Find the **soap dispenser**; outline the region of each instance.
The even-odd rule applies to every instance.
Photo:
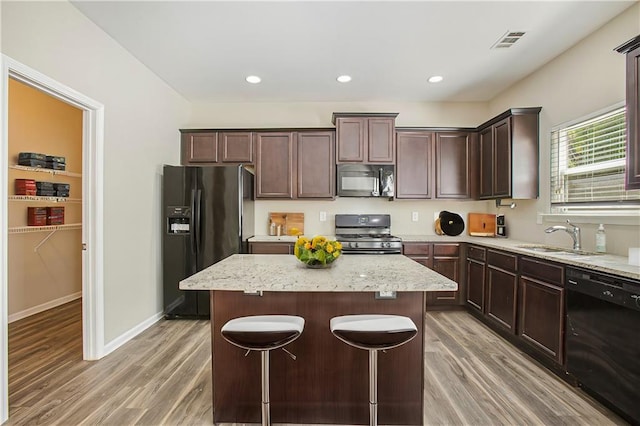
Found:
[[[600,224],[596,232],[596,239],[595,248],[596,252],[601,253],[607,252],[606,251],[606,235],[605,231],[604,226],[603,224]]]

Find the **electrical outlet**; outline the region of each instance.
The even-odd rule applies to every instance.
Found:
[[[540,225],[543,223],[543,213],[539,212],[538,211],[536,219],[536,223]]]
[[[417,222],[419,219],[419,213],[415,211],[413,212],[412,213],[412,220],[413,222]]]
[[[319,214],[319,219],[322,223],[323,222],[327,220],[327,216],[325,211],[320,211]]]
[[[375,299],[396,299],[396,291],[379,291],[375,293]]]

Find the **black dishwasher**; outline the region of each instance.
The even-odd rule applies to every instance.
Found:
[[[640,282],[602,273],[567,267],[565,285],[567,291],[566,298],[566,368],[578,381],[585,390],[604,403],[633,424],[640,424]]]

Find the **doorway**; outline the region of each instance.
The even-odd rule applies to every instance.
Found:
[[[9,180],[8,169],[11,163],[8,150],[8,94],[9,78],[18,81],[82,111],[82,184],[81,233],[82,255],[81,263],[82,323],[82,342],[83,360],[94,360],[103,357],[104,348],[103,315],[104,309],[102,261],[103,255],[103,169],[101,163],[103,155],[104,111],[103,105],[68,87],[2,54],[2,75],[0,81],[0,96],[2,116],[0,117],[2,148],[0,155],[0,263],[0,351],[2,361],[0,365],[0,424],[8,419],[8,271],[8,198],[7,188],[14,183]]]

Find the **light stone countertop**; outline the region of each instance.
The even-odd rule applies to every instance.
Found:
[[[541,259],[549,260],[569,266],[574,266],[596,271],[617,275],[633,279],[640,280],[640,266],[628,264],[628,257],[608,254],[593,254],[580,255],[569,252],[556,253],[535,251],[521,246],[541,246],[546,244],[528,242],[498,237],[473,237],[466,235],[461,235],[456,237],[432,235],[399,235],[403,242],[452,242],[462,242],[474,244],[489,248],[494,248]]]
[[[247,242],[284,242],[295,243],[299,237],[295,236],[277,236],[259,235],[248,238]],[[327,239],[331,240],[335,240],[335,236],[331,235],[324,235]],[[319,234],[302,234],[308,238],[310,238]]]
[[[364,292],[387,291],[457,291],[457,283],[402,255],[342,255],[330,269],[309,269],[293,255],[263,255],[235,254],[181,281],[179,286],[180,290],[274,291],[305,292]]]

